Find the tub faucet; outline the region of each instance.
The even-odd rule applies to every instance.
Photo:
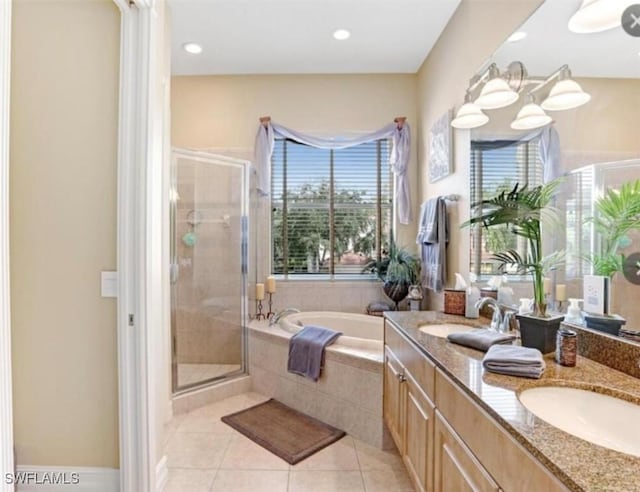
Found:
[[[510,325],[514,314],[510,312],[505,312],[504,317],[503,315],[500,306],[495,299],[488,297],[481,297],[476,303],[474,308],[479,309],[488,304],[492,308],[493,312],[490,328],[495,331],[500,332],[508,332],[510,329]]]
[[[282,318],[289,314],[295,313],[299,313],[300,311],[299,309],[293,308],[286,308],[273,315],[269,322],[269,326],[273,326],[277,324]]]

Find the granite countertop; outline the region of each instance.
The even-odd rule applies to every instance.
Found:
[[[476,326],[489,323],[487,320],[469,320],[463,317],[430,311],[412,312],[387,312],[384,317],[399,329],[466,393],[527,449],[571,490],[580,491],[640,491],[640,458],[612,450],[590,443],[558,429],[535,416],[520,403],[517,396],[523,389],[543,385],[563,385],[592,390],[640,403],[640,380],[589,359],[579,356],[576,367],[566,367],[556,364],[551,353],[544,357],[547,365],[543,378],[536,380],[501,375],[485,372],[481,363],[484,353],[476,350],[450,343],[446,339],[420,332],[419,325],[452,323]],[[640,422],[629,422],[629,426],[638,426]]]

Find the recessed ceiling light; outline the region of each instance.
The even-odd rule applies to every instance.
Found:
[[[511,43],[520,41],[527,37],[527,33],[523,31],[516,31],[509,37],[507,41]]]
[[[343,29],[337,29],[337,30],[333,32],[333,37],[337,40],[345,40],[349,38],[351,34],[349,30]]]
[[[183,44],[183,49],[187,52],[191,54],[200,54],[203,50],[202,46],[199,44],[191,42]]]

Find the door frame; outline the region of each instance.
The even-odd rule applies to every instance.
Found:
[[[11,52],[11,1],[0,1],[0,437],[0,469],[3,475],[0,484],[0,492],[12,492],[14,487],[4,481],[4,474],[14,471],[12,378],[11,341],[10,295],[9,248],[9,142],[10,110],[10,74]]]
[[[168,322],[168,292],[169,274],[167,222],[168,218],[168,162],[166,158],[167,114],[165,110],[168,82],[162,73],[166,46],[163,39],[165,2],[161,0],[113,0],[121,11],[120,86],[118,145],[118,200],[117,225],[118,312],[117,316],[120,442],[120,492],[163,491],[167,476],[166,458],[160,456],[161,430],[164,422],[158,420],[158,414],[167,408],[166,402],[160,402],[165,390],[158,385],[164,380],[158,375],[167,362],[165,353]]]

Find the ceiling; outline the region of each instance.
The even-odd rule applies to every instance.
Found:
[[[502,69],[508,66],[511,61],[522,61],[532,76],[546,76],[564,64],[568,63],[575,77],[640,78],[640,38],[630,36],[621,27],[595,34],[578,34],[570,32],[567,26],[570,17],[577,11],[581,4],[581,0],[548,0],[517,30],[526,32],[527,36],[524,40],[513,43],[505,43],[497,50],[492,59]]]
[[[172,18],[172,71],[173,75],[325,73],[416,73],[457,7],[461,0],[169,0]],[[188,41],[203,45],[203,52],[198,55],[187,54],[181,46]],[[337,41],[331,35],[338,28],[348,29],[352,35],[347,41]]]

